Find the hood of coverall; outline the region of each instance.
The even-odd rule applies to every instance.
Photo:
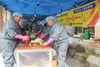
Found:
[[[22,13],[18,12],[16,12],[12,14],[13,18],[15,22],[20,22],[20,21],[22,18],[23,17]]]
[[[40,24],[46,24],[46,19],[45,19],[41,21],[40,20]]]
[[[53,20],[54,21],[53,26],[56,22],[56,19],[58,19],[54,16],[49,16],[46,18],[46,22],[48,22],[48,20]]]

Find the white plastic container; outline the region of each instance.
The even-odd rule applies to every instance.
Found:
[[[51,67],[52,59],[52,49],[50,48],[45,48],[47,49],[43,48],[44,49],[40,48],[38,49],[16,49],[15,51],[15,55],[16,59],[15,57],[17,63],[17,67],[30,67],[28,66],[35,67]]]

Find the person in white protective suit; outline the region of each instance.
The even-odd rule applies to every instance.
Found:
[[[37,22],[38,26],[37,27],[38,31],[36,33],[37,36],[41,34],[43,32],[43,28],[41,24],[40,25],[40,21]]]
[[[38,32],[40,29],[39,24],[40,26],[40,21],[37,21],[35,24],[35,26],[33,30],[36,32]]]
[[[42,33],[38,35],[42,40],[45,36],[45,33],[44,35],[46,28],[45,24],[46,24],[45,20],[41,20],[43,21],[40,21],[41,29]]]
[[[19,22],[21,34],[24,35],[25,31],[25,27],[24,23],[26,22],[26,19],[21,19],[21,21]]]
[[[56,67],[68,67],[68,66],[65,62],[67,50],[68,49],[68,45],[69,41],[68,43],[68,37],[65,27],[61,26],[60,24],[56,23],[56,17],[52,16],[48,16],[46,19],[47,24],[51,27],[49,34],[50,36],[48,40],[48,42],[47,40],[44,44],[43,42],[43,46],[47,46],[48,45],[54,41],[55,41],[55,42],[58,47],[57,46],[57,50],[58,54],[57,52],[58,66]]]
[[[3,25],[2,36],[1,44],[2,48],[2,56],[4,60],[5,67],[13,67],[14,63],[15,63],[14,52],[14,51],[18,44],[17,41],[17,39],[19,39],[27,41],[30,39],[28,36],[22,36],[20,32],[19,31],[18,25],[20,24],[18,24],[20,20],[21,20],[23,15],[21,13],[17,12],[16,12],[11,15],[14,17],[4,23]]]
[[[47,24],[46,19],[43,20],[39,23],[41,24],[43,28],[42,27],[43,31],[42,32],[39,36],[39,38],[44,40],[47,41],[50,36],[49,34],[50,30],[51,27]],[[55,43],[55,41],[53,41],[53,42],[49,44],[52,48],[54,47]]]

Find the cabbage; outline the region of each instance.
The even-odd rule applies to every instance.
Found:
[[[31,43],[40,43],[38,44],[42,45],[44,41],[42,39],[38,38],[34,39],[36,40],[31,40]]]
[[[36,38],[36,33],[29,33],[29,37],[32,38]]]

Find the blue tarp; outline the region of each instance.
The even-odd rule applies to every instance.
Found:
[[[24,14],[29,14],[33,15],[31,14],[45,15],[56,15],[60,13],[68,10],[71,9],[75,8],[75,6],[77,3],[80,7],[81,6],[85,4],[89,3],[93,1],[96,1],[94,0],[0,0],[0,5],[1,5],[6,9],[13,13],[14,12],[20,12]]]

